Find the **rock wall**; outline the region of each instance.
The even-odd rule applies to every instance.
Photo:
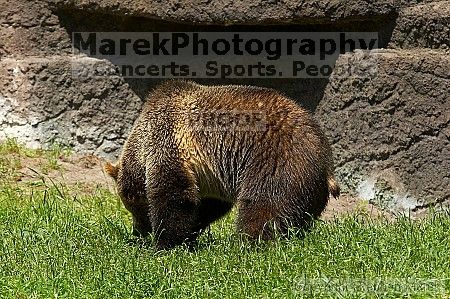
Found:
[[[390,0],[359,1],[333,0],[298,1],[194,1],[38,0],[24,0],[10,1],[0,0],[0,81],[0,138],[15,137],[31,146],[46,145],[53,142],[63,142],[79,152],[87,152],[111,158],[116,157],[148,92],[160,80],[150,79],[125,79],[113,73],[101,78],[75,78],[71,72],[71,65],[82,63],[102,63],[107,68],[113,67],[106,61],[98,61],[88,57],[81,58],[72,55],[71,34],[75,31],[262,31],[378,31],[381,49],[375,55],[378,68],[375,76],[363,78],[337,75],[339,71],[365,59],[360,51],[341,55],[336,62],[335,74],[325,79],[291,79],[197,80],[204,84],[230,83],[249,84],[277,88],[315,113],[328,135],[333,146],[338,176],[346,190],[394,211],[417,211],[440,203],[448,204],[450,198],[450,1]]]
[[[371,200],[383,207],[398,211],[415,210],[432,205],[438,201],[445,201],[449,195],[450,177],[450,55],[443,55],[442,51],[419,49],[412,50],[380,50],[375,55],[378,62],[378,70],[373,78],[364,78],[332,76],[316,112],[320,117],[333,145],[340,180],[348,189],[356,191],[360,196]],[[348,59],[357,54],[345,54],[337,61],[336,72],[348,65]]]

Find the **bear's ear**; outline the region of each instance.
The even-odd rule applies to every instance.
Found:
[[[117,180],[118,174],[118,167],[115,165],[109,162],[107,162],[104,166],[104,168],[105,172],[109,175],[115,180]]]

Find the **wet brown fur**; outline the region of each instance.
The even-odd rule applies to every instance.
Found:
[[[130,134],[117,164],[106,163],[105,170],[117,181],[118,191],[126,208],[132,213],[135,234],[144,235],[154,231],[158,249],[167,249],[187,241],[191,241],[212,222],[223,216],[237,203],[238,207],[237,229],[252,238],[270,239],[277,233],[286,234],[289,227],[304,228],[325,209],[330,193],[335,197],[339,196],[339,186],[334,178],[331,150],[321,130],[309,113],[275,90],[246,86],[204,86],[185,81],[168,81],[157,88],[151,93]],[[194,126],[205,123],[203,118],[224,111],[256,111],[263,114],[263,126],[255,130],[251,127],[241,130],[230,128],[215,130]]]

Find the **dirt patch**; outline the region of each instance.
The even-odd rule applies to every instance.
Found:
[[[332,198],[330,199],[326,209],[323,213],[321,218],[326,221],[330,221],[336,218],[351,214],[358,214],[367,216],[375,219],[379,218],[388,219],[392,218],[392,214],[386,211],[380,209],[366,200],[360,199],[349,195],[344,193],[338,199]]]
[[[95,156],[91,155],[86,156],[82,155],[72,155],[68,157],[61,157],[57,160],[57,164],[49,169],[47,158],[38,158],[20,157],[20,164],[22,167],[18,170],[16,181],[19,183],[31,184],[29,183],[44,181],[48,183],[62,184],[64,185],[81,187],[76,190],[82,192],[89,192],[99,187],[108,189],[113,192],[115,189],[113,180],[104,173],[102,166],[105,160]]]

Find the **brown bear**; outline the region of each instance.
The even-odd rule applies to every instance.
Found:
[[[132,213],[134,233],[144,237],[151,232],[155,233],[157,249],[168,249],[184,242],[194,241],[200,232],[213,222],[226,214],[236,204],[238,208],[237,229],[252,238],[272,239],[275,234],[286,235],[289,227],[304,229],[324,210],[330,194],[337,198],[340,188],[334,179],[331,149],[320,127],[308,112],[275,90],[257,87],[232,85],[218,86],[205,86],[187,81],[168,81],[155,89],[149,96],[124,146],[123,152],[116,164],[107,163],[104,170],[117,181],[118,192],[125,206]]]

